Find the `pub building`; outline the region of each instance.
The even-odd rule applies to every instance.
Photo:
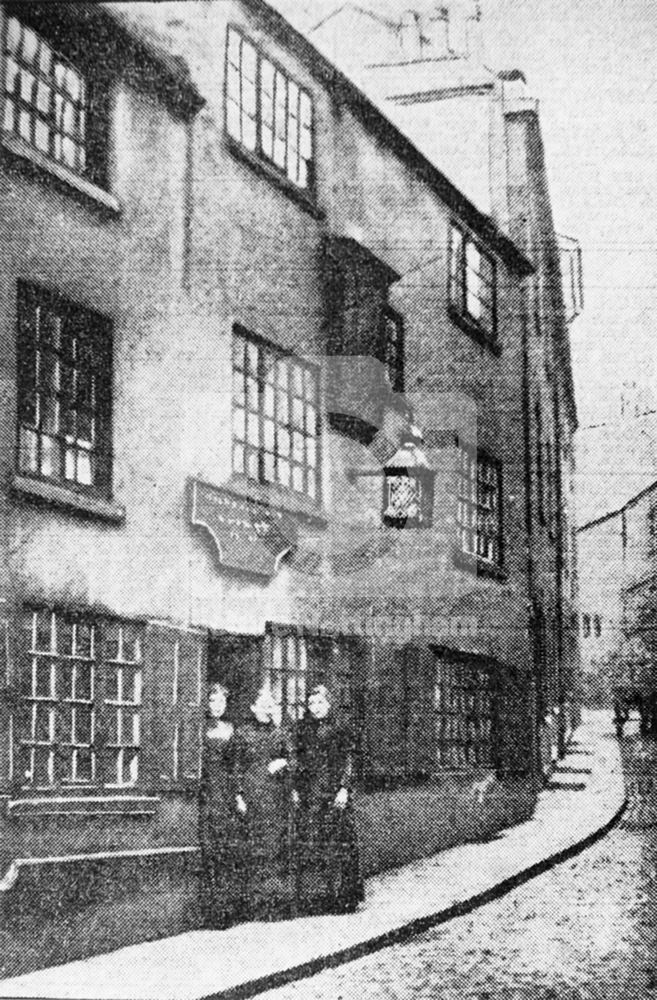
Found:
[[[199,926],[198,798],[208,685],[226,683],[236,726],[249,715],[248,692],[266,681],[292,728],[313,685],[326,684],[337,710],[357,732],[355,804],[365,876],[495,830],[531,813],[540,769],[531,582],[528,567],[527,441],[525,293],[536,272],[532,261],[491,217],[484,215],[370,100],[264,0],[190,1],[176,7],[145,3],[2,3],[1,223],[4,264],[0,277],[3,406],[0,413],[2,607],[0,717],[0,938],[6,975]]]

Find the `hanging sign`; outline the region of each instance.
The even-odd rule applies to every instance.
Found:
[[[226,488],[214,486],[194,479],[191,484],[191,523],[207,530],[214,544],[221,565],[227,568],[271,578],[278,569],[281,559],[297,545],[297,531],[295,521],[285,513],[266,504],[240,495]]]

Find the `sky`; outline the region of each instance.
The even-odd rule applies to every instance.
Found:
[[[480,0],[486,60],[493,69],[522,68],[534,95],[538,97],[556,230],[578,238],[583,249],[585,311],[570,328],[580,426],[605,422],[617,415],[623,382],[635,382],[647,395],[657,388],[657,161],[657,4],[652,0]],[[279,9],[285,4],[299,27],[309,27],[340,5],[334,0],[278,0]],[[361,0],[361,6],[398,15],[415,4],[411,0]]]

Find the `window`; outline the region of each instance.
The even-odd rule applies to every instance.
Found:
[[[438,748],[438,766],[445,768],[461,768],[471,766],[491,766],[492,704],[489,669],[484,665],[454,663],[437,656],[435,680],[435,703]]]
[[[21,783],[28,788],[48,788],[97,784],[119,787],[135,785],[140,774],[142,682],[142,635],[139,627],[108,620],[99,621],[41,609],[25,611],[23,618],[22,722],[19,735],[19,751],[21,758]]]
[[[26,24],[14,17],[9,17],[5,37],[5,87],[4,128],[21,138],[41,152],[79,174],[87,174],[88,146],[87,122],[89,105],[86,81],[79,68],[52,47],[48,41]]]
[[[596,637],[600,637],[602,629],[601,623],[601,619],[599,615],[593,615],[593,632]]]
[[[453,225],[451,229],[449,278],[449,300],[454,316],[466,319],[479,328],[488,338],[493,339],[496,333],[495,268],[494,260],[486,254],[475,241],[458,226]]]
[[[295,186],[302,189],[312,188],[313,124],[312,103],[309,94],[288,77],[286,73],[265,57],[234,28],[229,28],[227,42],[226,85],[226,125],[228,134],[248,150],[270,163]]]
[[[317,500],[319,494],[319,444],[318,377],[314,368],[268,344],[236,331],[234,335],[233,380],[234,399],[233,412],[233,471],[260,482],[275,483]]]
[[[284,719],[298,720],[304,715],[308,686],[308,668],[306,642],[305,637],[294,633],[286,634],[275,633],[266,635],[265,653],[266,675],[275,701],[282,709]]]
[[[473,448],[461,446],[458,482],[458,502],[457,519],[460,551],[496,566],[501,566],[503,561],[502,528],[502,492],[501,467],[499,463],[485,454]]]
[[[18,296],[18,467],[22,474],[48,479],[80,490],[93,492],[109,497],[111,489],[111,449],[110,445],[112,340],[110,323],[107,319],[40,288],[20,284]]]
[[[589,614],[582,614],[582,630],[584,638],[589,638],[591,634],[591,618]]]
[[[390,384],[394,391],[399,393],[404,391],[404,329],[402,317],[394,310],[387,308],[384,314],[384,334],[383,359]]]

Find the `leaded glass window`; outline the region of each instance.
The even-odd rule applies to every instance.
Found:
[[[445,768],[487,767],[491,764],[492,710],[492,699],[489,666],[480,663],[451,662],[443,657],[436,657],[434,700],[436,716],[438,755],[438,767]]]
[[[284,719],[298,720],[304,715],[308,690],[308,662],[305,636],[290,632],[285,634],[275,633],[266,635],[265,641],[266,675],[274,700],[281,708]]]
[[[319,499],[319,441],[318,376],[315,368],[265,342],[235,330],[233,344],[233,471],[258,481],[277,484],[314,499]]]
[[[495,265],[493,259],[460,226],[452,225],[450,238],[449,299],[451,307],[460,315],[475,323],[486,334],[491,338],[495,338],[496,330],[495,274]]]
[[[36,287],[20,284],[18,299],[19,336],[18,341],[18,468],[21,473],[50,480],[79,489],[109,496],[111,472],[110,436],[112,336],[108,320],[55,294]]]
[[[464,553],[498,566],[502,565],[502,492],[501,469],[499,462],[473,448],[463,446],[459,450],[457,517],[460,550]]]
[[[269,162],[295,186],[306,190],[312,186],[313,134],[313,111],[310,95],[290,78],[287,73],[268,59],[235,28],[229,27],[227,39],[226,78],[226,126],[228,134],[248,150]]]
[[[90,785],[131,786],[138,781],[141,746],[142,642],[140,627],[107,620],[91,620],[86,617],[43,609],[29,609],[22,616],[21,710],[18,730],[19,780],[23,787],[48,789],[57,787]]]
[[[18,136],[44,154],[79,174],[85,174],[87,170],[87,120],[88,110],[87,85],[84,77],[77,67],[54,49],[41,35],[15,17],[8,17],[5,39],[5,82],[4,129]]]

